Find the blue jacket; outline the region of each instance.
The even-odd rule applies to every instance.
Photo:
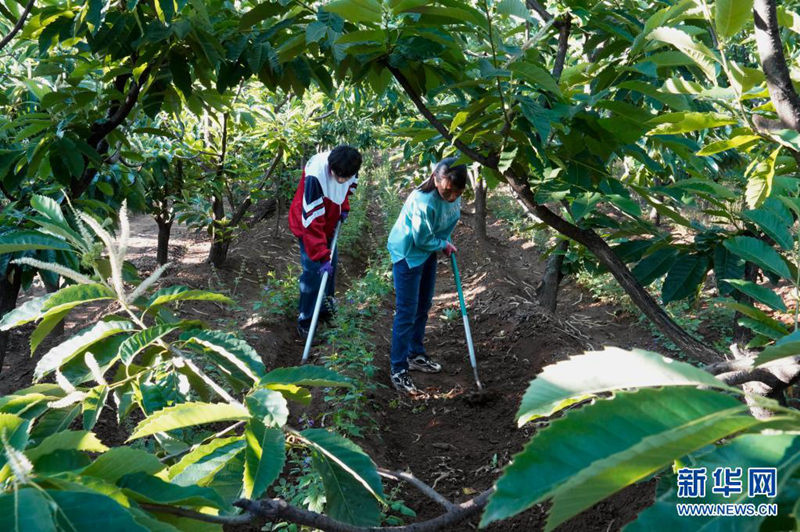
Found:
[[[405,259],[410,269],[419,266],[425,262],[431,254],[443,249],[460,217],[461,198],[452,203],[443,200],[436,190],[426,193],[415,189],[406,200],[401,212],[390,233],[387,246],[393,263]]]

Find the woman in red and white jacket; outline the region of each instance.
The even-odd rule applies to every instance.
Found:
[[[289,211],[289,223],[291,231],[299,239],[302,271],[300,278],[299,312],[297,330],[301,338],[305,339],[308,334],[314,307],[323,272],[327,272],[329,276],[326,288],[326,303],[321,310],[320,319],[328,322],[335,311],[333,301],[337,253],[331,254],[330,247],[337,223],[346,219],[350,208],[348,198],[357,185],[357,174],[362,162],[361,154],[354,148],[342,144],[329,152],[319,153],[311,158],[306,165]]]

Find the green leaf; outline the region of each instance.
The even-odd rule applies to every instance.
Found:
[[[35,230],[18,230],[3,234],[0,244],[0,254],[29,250],[50,249],[70,251],[73,250],[68,243],[61,239],[54,236],[48,235]]]
[[[723,39],[727,39],[737,34],[752,17],[753,9],[753,0],[715,0],[714,4],[715,24],[717,35]]]
[[[56,530],[56,525],[51,504],[40,489],[24,487],[13,492],[0,495],[0,529],[8,531],[23,532],[39,532]]]
[[[707,144],[695,154],[699,156],[707,156],[731,149],[735,149],[761,140],[761,137],[754,135],[738,135],[731,138],[717,141]]]
[[[35,297],[7,313],[3,317],[0,321],[0,331],[6,331],[11,329],[39,319],[41,316],[41,310],[48,296],[43,296],[39,297]]]
[[[370,23],[380,23],[382,19],[382,11],[381,4],[375,0],[335,0],[321,6],[326,11],[337,14],[350,22],[359,23],[365,22]]]
[[[130,365],[137,354],[154,342],[173,331],[179,328],[177,325],[167,324],[154,326],[136,333],[125,340],[120,347],[119,352],[120,359],[126,366]]]
[[[85,284],[69,285],[61,289],[49,296],[42,307],[42,312],[45,317],[47,314],[56,313],[71,309],[80,304],[94,301],[115,299],[116,295],[112,289],[104,285],[97,283]]]
[[[135,431],[128,439],[129,441],[159,433],[186,427],[209,423],[244,420],[250,418],[249,413],[244,406],[236,404],[216,403],[188,402],[165,408],[151,415],[138,424]]]
[[[775,169],[775,164],[781,148],[779,147],[771,153],[767,160],[757,164],[748,178],[746,190],[746,197],[747,205],[752,209],[758,208],[771,195]]]
[[[83,426],[85,430],[91,430],[95,425],[106,402],[109,390],[107,385],[100,385],[91,389],[88,393],[82,404],[83,412]]]
[[[261,378],[259,385],[280,384],[289,384],[299,386],[332,387],[352,387],[353,385],[350,379],[336,372],[320,366],[306,365],[294,367],[278,368],[269,372]]]
[[[16,415],[9,413],[0,413],[0,441],[6,441],[10,447],[22,451],[28,442],[28,432],[30,424],[28,420]],[[7,464],[8,459],[6,453],[0,451],[0,470]]]
[[[55,515],[60,529],[78,532],[96,532],[100,530],[105,530],[117,532],[147,532],[147,529],[137,523],[127,509],[111,498],[101,494],[85,491],[63,491],[49,490],[45,493],[56,509]]]
[[[283,468],[285,460],[285,440],[282,430],[275,428],[267,428],[256,419],[251,419],[246,426],[244,437],[246,442],[245,457],[243,497],[257,499],[261,497],[269,486],[277,479]]]
[[[154,293],[146,307],[146,312],[150,313],[162,305],[176,301],[184,301],[188,300],[201,301],[209,301],[227,304],[234,304],[234,301],[230,298],[221,294],[200,290],[193,290],[183,286],[172,286],[161,289]]]
[[[787,224],[776,214],[767,210],[761,209],[756,210],[749,210],[742,213],[744,217],[754,223],[766,234],[780,245],[783,249],[788,251],[793,249],[794,245],[794,238]]]
[[[659,249],[645,257],[633,268],[632,272],[635,277],[645,286],[651,283],[666,273],[678,257],[678,251],[671,247]]]
[[[266,384],[265,386],[270,389],[280,392],[287,400],[291,400],[305,405],[309,405],[312,399],[310,391],[308,389],[293,385],[283,384]]]
[[[156,456],[145,451],[128,447],[115,447],[97,458],[81,472],[81,475],[99,478],[113,484],[126,475],[136,473],[154,474],[160,471],[165,467]]]
[[[60,312],[54,313],[49,313],[37,326],[30,338],[30,346],[31,354],[32,356],[41,343],[49,334],[66,316],[69,312],[69,308]]]
[[[671,27],[662,26],[652,31],[647,37],[648,40],[656,40],[670,44],[691,58],[713,84],[716,80],[716,72],[715,65],[718,61],[716,55],[707,47],[702,43],[693,39],[691,35],[682,30]]]
[[[69,226],[58,202],[55,200],[46,196],[34,194],[31,199],[31,207],[52,222],[69,229]]]
[[[771,271],[784,278],[791,280],[792,276],[789,268],[787,264],[777,251],[761,240],[747,236],[738,236],[722,242],[726,249],[748,261],[752,262],[762,268]]]
[[[607,347],[602,351],[592,351],[546,367],[530,384],[524,395],[516,417],[519,426],[537,418],[550,416],[568,406],[598,393],[634,388],[642,388],[662,386],[694,386],[701,385],[732,390],[711,374],[693,366],[652,352],[638,349],[626,350],[614,347]],[[624,367],[627,371],[617,371]]]
[[[184,486],[203,485],[241,452],[245,447],[245,442],[241,436],[226,438],[221,438],[214,440],[207,444],[201,445],[182,457],[180,461],[169,469],[168,477],[173,483]]]
[[[496,10],[498,14],[513,16],[527,21],[530,17],[528,9],[521,0],[501,0],[496,6]]]
[[[285,12],[286,8],[281,3],[263,2],[241,16],[240,22],[240,29],[245,30],[259,23],[265,19]]]
[[[658,116],[648,121],[648,124],[656,126],[646,134],[650,135],[677,134],[690,132],[729,125],[738,123],[736,119],[724,114],[711,112],[675,112]]]
[[[144,502],[165,505],[196,506],[208,506],[216,508],[222,508],[226,506],[217,492],[210,488],[195,486],[181,486],[167,482],[160,478],[141,472],[124,475],[117,484],[130,498],[139,502]]]
[[[355,444],[340,436],[323,429],[307,429],[299,434],[317,451],[314,455],[314,464],[322,476],[326,497],[326,513],[333,518],[357,526],[377,526],[380,521],[380,503],[383,499],[382,485],[375,466],[371,459]]]
[[[737,290],[774,309],[786,312],[787,308],[780,296],[767,287],[752,282],[739,279],[725,279],[726,282],[734,286]]]
[[[553,421],[547,428],[541,429],[505,469],[483,514],[481,526],[515,515],[536,503],[552,497],[553,502],[545,529],[549,531],[567,519],[626,486],[651,475],[684,455],[727,436],[761,423],[748,414],[747,407],[736,398],[715,391],[681,387],[681,388],[646,389],[631,393],[620,392],[611,400],[600,400]]]
[[[77,334],[65,342],[58,345],[51,349],[39,360],[34,371],[34,379],[39,380],[43,377],[69,361],[76,355],[97,342],[107,337],[134,330],[135,326],[130,321],[117,320],[113,321],[101,321]]]
[[[559,85],[550,73],[541,67],[526,61],[521,61],[510,64],[509,68],[510,71],[535,87],[539,87],[559,96],[561,95],[561,91]]]
[[[771,361],[786,357],[795,356],[800,354],[800,333],[794,331],[793,333],[786,335],[781,338],[773,345],[766,347],[758,356],[755,361],[755,367]]]
[[[733,290],[732,286],[723,281],[727,278],[742,278],[745,273],[745,261],[736,255],[730,252],[722,245],[714,246],[713,265],[718,291],[721,296],[729,295]]]
[[[764,312],[751,306],[731,301],[726,301],[721,304],[726,307],[738,312],[746,316],[751,320],[756,323],[762,324],[768,330],[763,332],[761,330],[757,331],[768,336],[780,338],[782,336],[789,334],[789,332],[781,322],[772,318]]]
[[[516,146],[511,150],[501,152],[497,168],[499,172],[503,173],[511,167],[518,151],[518,146]]]
[[[800,458],[800,438],[795,434],[744,434],[735,438],[729,444],[718,446],[712,451],[693,458],[691,468],[704,468],[710,473],[719,468],[741,467],[744,473],[751,467],[776,467],[778,494],[784,493],[786,482],[797,469]],[[654,530],[683,530],[687,517],[678,516],[675,505],[686,500],[677,498],[677,477],[668,477],[673,483],[656,500],[655,504],[644,510],[635,521],[626,527],[626,532],[644,532]],[[713,476],[709,474],[707,478],[706,495],[701,501],[706,504],[752,503],[775,502],[762,497],[756,499],[748,497],[748,489],[743,489],[741,493],[731,493],[728,497],[721,493],[713,493],[711,483]],[[712,517],[692,516],[692,528],[696,530],[725,530],[732,524],[729,517],[720,516]],[[736,516],[736,530],[759,530],[763,517]],[[742,476],[743,488],[747,481],[747,473]]]
[[[109,449],[96,437],[94,433],[87,431],[77,431],[65,430],[47,437],[38,445],[25,451],[25,453],[33,463],[39,458],[55,451],[65,449],[92,452],[104,452]]]
[[[238,338],[230,333],[219,331],[211,331],[195,329],[181,334],[180,339],[187,342],[187,344],[194,343],[214,351],[231,363],[239,370],[255,382],[265,375],[266,371],[260,356],[247,342]]]
[[[285,425],[288,419],[289,412],[286,400],[280,392],[271,390],[266,388],[255,388],[246,398],[246,404],[252,416],[269,427],[281,427]]]
[[[679,300],[690,296],[696,294],[698,285],[704,280],[709,264],[708,256],[696,254],[681,255],[671,267],[664,282],[662,289],[662,300],[664,304],[673,301]]]

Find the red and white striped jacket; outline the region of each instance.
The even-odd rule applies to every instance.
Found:
[[[312,261],[321,262],[330,260],[330,250],[327,242],[333,238],[337,223],[342,213],[350,211],[349,198],[357,186],[357,178],[354,177],[346,183],[340,184],[330,175],[327,165],[328,152],[313,156],[305,168],[289,210],[289,225],[292,233],[303,241],[306,253]]]

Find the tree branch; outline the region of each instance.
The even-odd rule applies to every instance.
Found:
[[[754,0],[753,10],[756,40],[763,70],[765,74],[769,93],[780,121],[796,131],[800,131],[800,97],[793,86],[783,50],[777,19],[776,0]]]
[[[559,33],[558,48],[552,74],[555,80],[558,81],[563,71],[566,55],[568,48],[568,41],[571,29],[571,19],[568,15],[564,15],[563,19],[560,20]]]
[[[383,477],[399,481],[403,480],[412,485],[424,494],[442,506],[448,511],[452,511],[456,509],[456,505],[443,496],[433,488],[422,481],[409,472],[391,471],[379,467],[378,472]]]
[[[35,3],[35,0],[29,0],[25,6],[23,11],[18,20],[12,29],[0,42],[0,50],[2,50],[13,38],[22,28],[26,19],[29,14]]]
[[[544,6],[540,4],[537,0],[526,0],[526,6],[536,12],[544,22],[548,22],[553,19],[553,15],[552,15],[546,10]]]
[[[260,184],[256,190],[263,190],[268,180],[273,174],[281,160],[283,153],[283,147],[280,146],[270,166],[264,175]],[[248,196],[239,207],[234,214],[231,220],[231,225],[234,226],[238,224],[247,212],[252,204],[252,197]]]

